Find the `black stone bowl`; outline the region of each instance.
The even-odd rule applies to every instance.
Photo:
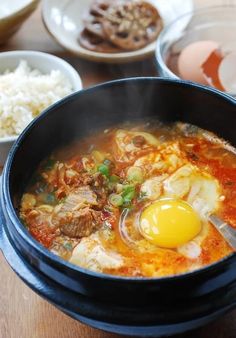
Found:
[[[184,121],[214,132],[236,147],[236,100],[215,90],[182,81],[153,78],[136,78],[111,82],[78,92],[62,100],[51,107],[35,120],[21,135],[10,152],[2,177],[0,242],[2,251],[9,263],[19,276],[35,291],[66,313],[79,320],[90,325],[107,331],[136,336],[159,337],[180,333],[200,326],[216,318],[236,305],[236,255],[232,254],[217,263],[194,272],[166,278],[123,278],[92,272],[69,263],[52,254],[31,237],[20,221],[17,210],[24,189],[40,161],[56,148],[61,147],[96,130],[107,128],[113,125],[142,118],[155,118],[164,122]]]

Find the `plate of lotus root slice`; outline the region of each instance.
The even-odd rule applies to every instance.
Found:
[[[62,46],[81,57],[90,60],[102,62],[128,62],[142,59],[155,51],[156,40],[163,28],[180,15],[193,9],[192,0],[84,0],[43,0],[42,13],[44,22],[48,30],[51,34]]]

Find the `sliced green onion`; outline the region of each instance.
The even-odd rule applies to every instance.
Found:
[[[112,205],[116,207],[118,207],[122,205],[123,203],[123,199],[121,195],[117,194],[112,194],[109,196],[109,200]]]
[[[121,195],[126,195],[130,193],[135,191],[135,187],[132,185],[123,185],[123,194]]]
[[[135,187],[131,185],[127,186],[125,186],[125,187],[122,194],[123,200],[125,204],[130,204],[132,200],[135,196]]]
[[[109,167],[107,165],[103,164],[102,164],[98,166],[98,171],[102,174],[107,177],[109,177]]]
[[[142,169],[139,167],[133,166],[129,168],[127,172],[127,178],[129,182],[138,183],[142,183],[143,181],[143,176]]]

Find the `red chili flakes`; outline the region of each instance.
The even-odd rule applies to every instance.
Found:
[[[47,248],[48,248],[51,246],[52,242],[55,237],[55,229],[51,229],[47,226],[44,224],[39,225],[36,227],[31,226],[29,229],[29,231],[34,238]]]

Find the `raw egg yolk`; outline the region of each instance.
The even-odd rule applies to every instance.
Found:
[[[183,200],[171,199],[161,199],[146,207],[142,213],[140,219],[140,232],[147,240],[156,245],[165,248],[175,248],[186,243],[194,238],[201,231],[201,222],[199,216],[189,204]]]

